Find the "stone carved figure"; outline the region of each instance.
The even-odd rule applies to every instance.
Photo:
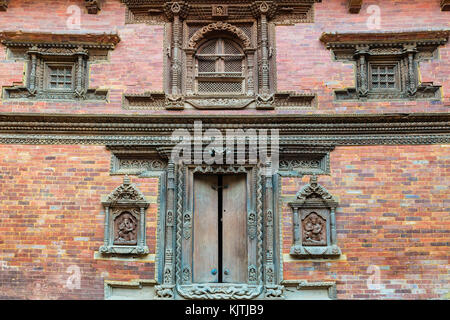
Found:
[[[115,231],[114,244],[137,244],[137,222],[135,218],[128,212],[124,212],[118,216],[115,220]]]
[[[303,221],[303,245],[327,245],[326,238],[326,227],[325,220],[316,213],[312,211]]]

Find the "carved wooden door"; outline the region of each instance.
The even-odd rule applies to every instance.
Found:
[[[222,230],[223,234],[222,243],[222,262],[223,266],[222,271],[222,282],[241,283],[247,282],[247,272],[248,268],[246,231],[247,229],[247,212],[246,179],[245,175],[240,174],[238,175],[223,175],[222,219]]]
[[[248,259],[247,238],[247,186],[245,174],[225,175],[195,174],[193,181],[193,227],[192,234],[193,240],[192,257],[193,283],[243,283],[247,282]]]
[[[218,177],[214,175],[199,174],[201,175],[195,175],[194,184],[194,202],[193,225],[193,281],[197,283],[210,282],[218,282],[219,278],[218,271],[219,266],[218,245],[218,227],[219,223],[218,218],[218,191],[213,188],[218,182]]]

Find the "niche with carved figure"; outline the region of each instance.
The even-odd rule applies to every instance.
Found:
[[[289,203],[293,211],[294,237],[294,243],[290,251],[290,255],[301,258],[328,258],[340,256],[341,250],[337,245],[336,226],[335,211],[338,204],[335,198],[329,194],[325,188],[317,183],[317,176],[312,176],[309,184],[305,186],[298,192],[296,201]]]
[[[133,210],[127,211],[118,210],[115,216],[114,221],[114,245],[137,245],[137,240],[139,219],[137,210]]]
[[[105,211],[105,226],[104,243],[100,250],[101,254],[147,254],[149,251],[146,242],[145,212],[149,205],[149,203],[135,185],[131,183],[129,178],[125,175],[124,182],[102,201]]]

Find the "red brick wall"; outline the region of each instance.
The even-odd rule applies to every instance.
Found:
[[[288,254],[292,241],[292,214],[286,204],[309,179],[282,178],[282,229],[285,279],[307,279],[313,281],[337,280],[338,298],[444,298],[450,278],[448,273],[450,236],[450,222],[448,218],[450,199],[448,194],[449,174],[449,146],[424,146],[338,147],[331,155],[332,176],[320,176],[319,181],[341,202],[336,214],[338,239],[343,255],[340,260],[304,261],[293,260]],[[155,265],[151,262],[106,261],[94,259],[94,253],[102,245],[104,217],[100,200],[102,195],[107,195],[122,182],[122,176],[109,176],[110,153],[102,146],[31,146],[0,146],[0,298],[74,298],[103,299],[103,280],[153,279]],[[151,201],[147,214],[147,234],[150,253],[155,253],[155,244],[158,182],[156,178],[137,178],[132,176],[132,180]],[[79,290],[66,287],[72,265],[80,268],[81,274],[81,286]],[[369,267],[380,270],[380,288],[368,289],[367,282],[374,270]]]
[[[338,242],[343,255],[339,260],[318,261],[301,261],[288,258],[289,250],[292,244],[292,213],[287,203],[303,185],[309,182],[308,176],[301,179],[287,178],[282,179],[282,195],[285,201],[282,207],[283,253],[288,260],[284,264],[284,279],[307,279],[311,281],[337,281],[338,298],[344,299],[365,298],[383,298],[424,299],[448,297],[449,269],[450,224],[449,215],[450,200],[448,189],[450,178],[450,147],[445,145],[433,146],[398,146],[338,147],[331,154],[331,176],[320,176],[319,181],[330,193],[337,197],[340,203],[336,213]],[[373,287],[367,284],[377,285],[373,274],[378,268],[380,279],[379,287]]]
[[[343,256],[340,260],[320,261],[284,261],[285,279],[338,280],[338,298],[442,298],[448,289],[449,241],[449,146],[420,146],[338,147],[331,155],[332,176],[322,176],[319,181],[341,201],[337,214],[338,237]],[[153,279],[155,265],[150,262],[107,261],[94,259],[94,253],[102,245],[104,217],[99,198],[108,194],[122,182],[122,177],[109,175],[110,153],[102,146],[48,146],[2,145],[0,149],[0,298],[103,298],[103,280]],[[366,31],[367,6],[381,2],[381,30],[449,29],[450,25],[449,12],[440,12],[438,0],[423,1],[415,0],[379,1],[365,0],[360,15],[347,14],[346,0],[328,0],[316,5],[315,23],[277,27],[278,86],[280,90],[310,91],[318,94],[318,109],[295,112],[312,113],[445,112],[449,109],[442,103],[408,102],[333,102],[332,90],[354,85],[353,65],[332,61],[330,52],[318,40],[323,31]],[[66,27],[68,6],[75,4],[82,9],[80,32],[118,32],[122,40],[110,55],[111,60],[91,66],[90,87],[110,88],[110,101],[106,103],[0,102],[0,112],[95,113],[151,113],[151,111],[124,111],[121,105],[123,92],[142,92],[162,89],[163,26],[125,25],[125,7],[117,0],[105,0],[99,15],[87,15],[83,0],[43,1],[11,0],[8,10],[0,13],[0,30],[48,31],[71,32]],[[444,101],[448,106],[450,101],[449,80],[450,46],[440,48],[440,60],[420,64],[422,81],[432,81],[443,86]],[[148,244],[152,254],[155,250],[157,178],[131,179],[152,202],[147,215]],[[6,48],[0,45],[0,86],[10,86],[23,80],[24,64],[5,60]],[[287,258],[292,239],[292,213],[283,205],[283,252]],[[282,192],[286,200],[308,181],[301,179],[284,178]],[[370,290],[367,285],[369,267],[380,270],[380,290]],[[73,266],[81,269],[81,289],[71,289],[66,286]],[[269,112],[239,110],[230,113],[265,113]],[[176,114],[192,112],[207,113],[203,111],[183,111]],[[44,20],[41,14],[49,11]]]
[[[109,102],[21,102],[0,102],[0,112],[37,112],[60,113],[125,113],[122,107],[122,93],[140,93],[148,91],[161,91],[163,87],[163,37],[164,27],[160,25],[130,24],[125,25],[125,7],[120,1],[114,0],[104,1],[101,11],[96,15],[88,14],[84,5],[85,0],[70,0],[56,1],[52,0],[30,1],[17,0],[11,2],[6,12],[0,12],[0,31],[8,30],[13,31],[21,30],[25,32],[90,33],[108,33],[117,32],[122,40],[110,54],[108,61],[104,61],[91,65],[89,72],[90,88],[104,88],[109,90]],[[23,79],[24,63],[6,60],[6,48],[0,44],[0,86],[10,86],[21,83]],[[74,5],[81,9],[80,30],[70,30],[67,26],[67,22],[73,15],[69,8]],[[41,14],[44,10],[50,13],[43,19]]]
[[[365,0],[359,14],[348,14],[347,0],[329,0],[315,5],[315,22],[308,24],[298,24],[294,26],[279,26],[276,33],[277,41],[277,55],[278,89],[304,91],[318,94],[318,112],[325,113],[373,113],[406,112],[447,112],[450,104],[450,79],[448,75],[450,71],[450,45],[440,46],[440,59],[420,63],[420,71],[421,81],[425,82],[430,81],[443,86],[443,102],[416,102],[412,101],[360,102],[333,102],[333,90],[351,87],[355,87],[355,77],[354,64],[333,61],[332,53],[318,40],[323,32],[373,32],[427,30],[446,30],[450,28],[450,13],[440,11],[439,1],[403,0],[389,1]],[[380,9],[380,30],[370,30],[366,24],[372,14],[366,10],[372,5],[378,5]]]
[[[450,104],[450,90],[448,74],[450,70],[450,44],[440,48],[440,59],[420,64],[420,74],[422,81],[431,81],[443,86],[443,102],[386,101],[382,102],[333,102],[333,90],[354,86],[354,72],[352,63],[333,62],[331,52],[318,40],[322,32],[334,32],[369,31],[365,23],[370,15],[366,12],[369,5],[379,4],[381,11],[381,31],[404,31],[422,29],[448,29],[450,25],[449,13],[440,11],[439,0],[406,0],[388,1],[366,0],[360,14],[348,14],[346,5],[347,0],[328,0],[315,5],[315,23],[301,23],[294,26],[278,26],[276,34],[277,50],[278,89],[316,93],[318,97],[318,104],[316,108],[291,111],[278,111],[284,113],[340,113],[447,112]],[[75,32],[117,32],[122,40],[111,53],[109,61],[92,65],[90,72],[90,87],[108,88],[110,92],[109,102],[88,103],[84,102],[34,102],[0,102],[0,112],[99,113],[175,113],[172,111],[130,111],[122,109],[122,93],[139,93],[162,90],[163,50],[162,50],[164,27],[160,25],[125,24],[125,7],[117,0],[105,0],[101,11],[96,15],[87,14],[83,0],[72,0],[56,1],[48,0],[34,1],[16,0],[11,2],[6,12],[0,12],[0,30],[14,30],[69,33],[74,31],[67,28],[66,22],[72,15],[66,11],[72,5],[77,5],[81,10],[81,29]],[[9,86],[23,81],[23,63],[5,60],[5,47],[0,45],[0,86]],[[233,110],[228,113],[273,113],[277,111]],[[218,111],[186,110],[175,114],[186,113],[218,113]],[[43,19],[41,14],[44,10],[50,13]]]
[[[154,278],[154,263],[150,262],[107,261],[94,259],[94,253],[103,244],[104,226],[103,208],[100,201],[102,195],[107,195],[122,183],[123,176],[109,176],[110,154],[104,147],[94,146],[26,146],[20,145],[8,146],[2,145],[0,149],[0,298],[53,299],[103,299],[103,279],[119,280],[148,279]],[[151,254],[155,254],[158,183],[158,178],[141,179],[131,176],[132,181],[152,203],[147,211],[147,242]],[[70,280],[75,268],[79,268],[81,278],[80,289],[71,289]]]

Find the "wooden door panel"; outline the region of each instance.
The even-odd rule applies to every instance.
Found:
[[[218,282],[219,259],[218,258],[218,194],[217,190],[213,189],[212,185],[216,186],[218,182],[218,177],[214,175],[199,174],[194,176],[193,198],[194,196],[193,210],[193,281],[197,283]],[[217,270],[217,274],[211,274],[213,269]]]
[[[247,241],[247,196],[246,175],[241,174],[237,175],[223,175],[223,217],[222,221],[223,245],[223,282],[243,283],[247,282],[248,264]]]

